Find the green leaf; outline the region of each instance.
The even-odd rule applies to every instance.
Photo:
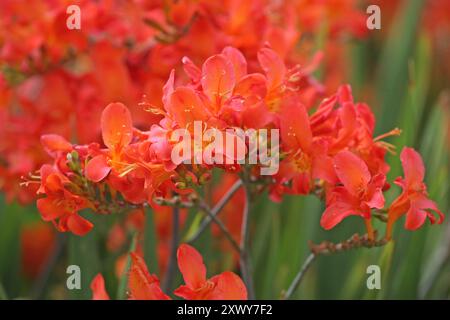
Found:
[[[0,285],[0,300],[8,300],[8,298],[4,288],[1,282]]]
[[[156,230],[155,226],[154,211],[150,208],[146,208],[145,213],[146,221],[145,219],[144,240],[143,248],[144,252],[144,259],[150,272],[158,273],[158,268],[157,247]]]
[[[20,249],[20,228],[26,215],[27,207],[22,207],[17,204],[5,204],[2,197],[0,197],[0,223],[0,281],[9,294],[10,297],[15,297],[21,294],[22,280],[21,274]]]
[[[381,248],[378,260],[378,264],[380,268],[381,272],[381,290],[368,290],[366,297],[369,298],[373,298],[382,299],[387,298],[389,291],[389,285],[392,275],[391,271],[393,255],[394,255],[395,244],[394,240],[389,242],[382,248]]]
[[[399,153],[404,146],[417,147],[418,141],[425,116],[424,111],[427,101],[429,87],[431,68],[431,42],[426,36],[422,35],[419,39],[415,51],[414,57],[410,62],[409,66],[410,76],[409,82],[400,113],[400,117],[398,127],[402,129],[402,134],[394,139],[393,142],[396,146]],[[391,164],[390,178],[393,179],[402,173],[400,161],[395,161]],[[394,158],[397,160],[397,154]]]
[[[202,213],[204,212],[199,211],[195,213],[194,214],[194,218],[193,218],[185,235],[183,238],[183,242],[187,241],[189,239],[197,232],[202,220],[202,218],[206,215]]]
[[[133,234],[131,244],[128,253],[125,265],[125,267],[121,276],[116,296],[118,300],[124,300],[126,296],[126,293],[128,285],[128,273],[131,266],[131,258],[130,253],[134,252],[136,248],[137,238],[136,234]]]
[[[392,129],[398,122],[402,102],[405,94],[408,81],[408,65],[414,49],[418,23],[419,23],[424,2],[423,0],[412,0],[410,1],[404,1],[402,6],[398,9],[398,16],[395,17],[386,45],[383,51],[379,68],[377,87],[377,99],[380,105],[378,121],[377,126],[380,132],[386,132]]]
[[[76,289],[68,291],[72,299],[91,299],[92,295],[90,288],[90,284],[95,275],[101,272],[99,259],[98,236],[96,228],[94,226],[93,230],[86,235],[82,237],[71,234],[68,235],[68,265],[76,265],[80,267],[81,273],[81,290]],[[90,216],[90,220],[94,220]]]
[[[256,291],[256,294],[260,293],[261,296],[257,296],[257,298],[267,299],[269,298],[273,298],[273,291],[275,279],[274,276],[277,270],[277,266],[279,262],[280,242],[281,232],[280,221],[281,217],[279,212],[272,212],[272,222],[270,235],[267,239],[268,243],[268,254],[266,258],[265,267],[263,272],[263,276],[261,285],[260,290]]]

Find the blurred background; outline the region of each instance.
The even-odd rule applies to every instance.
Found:
[[[91,299],[90,282],[99,271],[105,276],[107,291],[120,297],[121,275],[135,230],[144,230],[144,249],[150,270],[162,276],[166,267],[172,221],[169,209],[129,213],[125,216],[91,216],[95,227],[86,237],[58,233],[51,224],[42,222],[34,201],[35,190],[20,187],[21,177],[37,169],[49,159],[40,147],[39,138],[42,133],[59,133],[74,142],[97,141],[100,137],[97,124],[101,110],[110,101],[122,101],[131,108],[137,125],[146,128],[157,119],[137,105],[142,99],[160,104],[161,89],[172,68],[181,69],[181,57],[186,55],[198,63],[228,45],[237,46],[250,60],[261,45],[268,41],[288,63],[298,62],[302,65],[314,60],[318,51],[324,55],[313,75],[324,87],[324,96],[331,94],[343,83],[351,83],[355,100],[368,103],[377,115],[376,136],[398,127],[403,130],[402,135],[388,139],[399,151],[404,146],[412,146],[422,154],[425,163],[428,191],[446,217],[442,225],[424,227],[413,233],[398,224],[392,242],[381,248],[361,249],[317,258],[293,298],[305,299],[448,299],[450,295],[449,155],[450,145],[450,1],[426,0],[395,1],[381,0],[366,1],[346,0],[318,1],[248,1],[248,6],[235,1],[79,1],[82,15],[82,30],[69,36],[65,28],[67,1],[6,1],[0,5],[0,298]],[[271,202],[267,196],[260,196],[251,213],[251,249],[257,298],[277,299],[290,283],[309,253],[308,240],[318,243],[327,240],[339,242],[365,230],[357,218],[349,218],[331,231],[324,231],[319,224],[324,205],[314,196],[288,196],[279,204]],[[210,275],[235,267],[236,258],[215,229],[211,228],[194,244],[204,257]],[[82,289],[69,291],[66,287],[66,267],[71,264],[80,265],[82,272]],[[207,191],[215,201],[234,181],[218,173]],[[380,265],[382,278],[381,290],[367,290],[368,265]],[[375,3],[381,10],[381,30],[368,30],[366,7]],[[232,218],[242,204],[239,192],[224,210],[223,216],[232,233],[236,226]],[[196,212],[183,212],[181,222],[182,237],[189,233],[198,216]],[[399,157],[388,155],[389,181],[402,174]],[[391,188],[386,195],[388,203],[398,195],[399,188]],[[385,229],[381,222],[375,221],[375,228]]]

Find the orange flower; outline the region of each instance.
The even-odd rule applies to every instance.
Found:
[[[130,299],[145,300],[168,300],[171,298],[162,292],[159,284],[159,280],[154,274],[150,274],[144,261],[140,256],[135,253],[131,253],[132,262],[130,271],[129,276],[128,283],[130,291]]]
[[[174,294],[183,298],[190,300],[247,300],[247,290],[244,284],[240,278],[232,272],[224,272],[209,279],[206,278],[206,268],[199,252],[192,247],[186,244],[181,244],[177,251],[178,265],[186,284],[181,286],[175,290]]]
[[[314,179],[322,179],[331,183],[335,182],[336,178],[333,168],[332,158],[327,155],[327,148],[322,139],[313,139],[309,118],[305,107],[294,100],[290,99],[290,103],[282,105],[280,113],[280,124],[281,138],[285,151],[288,155],[280,164],[280,169],[276,177],[279,184],[287,182],[292,182],[291,192],[295,194],[305,194],[309,193],[313,185]],[[280,190],[276,188],[272,190],[271,197],[274,200],[280,201],[280,195],[275,192]]]
[[[110,103],[105,109],[102,114],[101,120],[102,136],[104,143],[108,148],[107,152],[97,156],[90,160],[86,167],[86,177],[93,182],[98,182],[104,179],[110,172],[112,168],[113,168],[119,171],[122,167],[121,162],[124,150],[130,143],[132,139],[133,129],[131,115],[127,107],[121,103]]]
[[[91,206],[88,200],[79,196],[73,194],[64,187],[64,183],[69,183],[69,180],[49,165],[44,165],[41,169],[41,186],[37,193],[45,193],[48,197],[37,199],[37,207],[44,221],[52,221],[58,230],[62,232],[70,231],[75,234],[82,236],[89,232],[92,228],[93,224],[79,215],[78,211]]]
[[[322,227],[328,230],[332,228],[340,222],[346,217],[352,215],[358,215],[364,217],[369,238],[373,239],[374,237],[370,219],[371,217],[371,208],[382,209],[384,206],[385,199],[382,193],[382,189],[385,183],[385,177],[383,174],[371,175],[367,166],[362,159],[349,151],[342,151],[334,157],[334,164],[337,175],[342,185],[334,187],[329,193],[327,201],[327,207],[322,216],[320,223]]]
[[[405,177],[403,178],[399,177],[395,180],[395,184],[399,185],[403,190],[400,196],[396,198],[389,208],[388,215],[388,220],[386,238],[391,239],[393,225],[400,217],[406,214],[405,228],[409,230],[415,230],[423,225],[427,216],[432,224],[436,222],[436,218],[431,212],[437,213],[439,217],[438,224],[442,223],[444,219],[443,213],[438,209],[436,204],[428,198],[427,188],[423,181],[425,173],[425,168],[421,156],[412,148],[404,147],[400,156]]]

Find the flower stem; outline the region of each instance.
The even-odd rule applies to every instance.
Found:
[[[304,277],[304,275],[318,255],[327,255],[346,251],[363,247],[368,248],[378,247],[386,245],[389,242],[385,239],[376,240],[377,233],[376,230],[371,230],[371,234],[366,234],[362,236],[355,234],[350,238],[344,241],[338,243],[334,243],[327,241],[325,241],[319,244],[313,244],[311,241],[309,244],[311,252],[297,274],[286,292],[282,295],[282,299],[289,299],[296,290]]]
[[[374,231],[371,223],[371,219],[365,219],[365,223],[367,231],[368,239],[372,241],[374,240]]]
[[[240,247],[231,234],[227,228],[219,218],[215,215],[213,213],[207,204],[202,200],[201,200],[199,205],[201,210],[205,212],[212,221],[220,228],[222,232],[231,244],[235,250],[239,253],[241,252],[241,248]]]
[[[241,250],[240,255],[240,266],[243,280],[247,288],[249,300],[254,300],[255,296],[252,277],[251,264],[249,252],[249,231],[250,197],[249,190],[246,184],[243,183],[245,191],[245,202],[244,207],[243,218],[241,228],[241,242],[240,246]]]
[[[196,233],[185,242],[192,243],[196,241],[206,229],[214,219],[220,212],[225,206],[238,189],[242,186],[242,181],[238,179],[235,183],[211,210],[207,217],[203,220],[198,229]]]
[[[312,252],[307,258],[303,264],[301,268],[295,277],[293,281],[286,292],[283,296],[283,299],[289,299],[296,290],[304,277],[304,276],[312,263],[315,259],[316,255]]]

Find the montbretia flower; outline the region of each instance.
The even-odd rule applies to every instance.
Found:
[[[93,224],[79,215],[78,211],[87,208],[92,208],[92,204],[86,199],[70,192],[64,185],[71,183],[65,176],[58,172],[51,165],[44,165],[41,169],[41,186],[37,193],[45,193],[46,197],[37,200],[37,207],[44,221],[49,221],[53,222],[57,229],[62,232],[70,231],[75,234],[82,236],[89,232],[92,228]]]
[[[388,213],[388,218],[386,238],[391,239],[394,223],[402,216],[406,214],[405,228],[409,230],[415,230],[423,225],[427,216],[432,224],[436,222],[439,224],[443,222],[444,218],[443,214],[438,208],[435,202],[429,199],[426,186],[423,181],[425,173],[425,168],[421,156],[413,148],[405,147],[402,151],[400,157],[404,173],[404,178],[399,177],[395,180],[395,184],[399,185],[404,191],[394,201],[389,208]],[[438,215],[438,220],[433,214],[433,212]]]
[[[127,107],[121,103],[110,103],[105,109],[102,114],[101,121],[102,136],[104,144],[109,148],[89,161],[86,167],[86,177],[93,182],[98,182],[106,178],[112,169],[116,170],[119,175],[124,168],[122,161],[125,149],[131,142],[133,135],[133,131],[131,115]]]
[[[281,183],[290,182],[291,186],[290,190],[295,194],[308,194],[312,188],[314,179],[322,179],[331,183],[336,180],[336,176],[334,172],[332,159],[327,152],[327,147],[323,140],[319,138],[314,139],[310,125],[310,121],[305,107],[292,99],[288,99],[288,103],[282,105],[279,116],[282,142],[286,153],[286,157],[280,164],[280,168],[279,172],[276,176],[277,181]],[[272,199],[280,199],[276,193],[272,193]]]
[[[385,177],[383,174],[371,175],[367,166],[362,159],[349,151],[342,151],[334,157],[334,164],[337,175],[341,184],[333,188],[329,193],[327,199],[327,207],[322,216],[320,223],[322,227],[328,230],[332,228],[342,221],[346,217],[352,215],[357,215],[362,217],[365,221],[368,234],[370,239],[374,239],[374,235],[371,223],[371,209],[383,209],[385,201],[382,191],[385,181]]]
[[[135,253],[131,253],[132,262],[131,267],[129,273],[128,284],[130,292],[129,295],[130,299],[143,300],[167,300],[171,299],[167,295],[163,293],[160,287],[159,280],[154,274],[150,274],[144,261],[142,257]]]
[[[154,275],[149,273],[149,272],[142,257],[134,252],[131,255],[131,265],[128,276],[129,298],[131,300],[169,300],[170,298],[162,292],[159,283],[159,279]],[[92,281],[90,286],[93,294],[92,300],[109,300],[110,298],[105,289],[104,277],[100,274],[97,274]]]
[[[177,251],[178,265],[183,277],[185,284],[174,291],[174,294],[188,300],[247,300],[247,290],[244,284],[240,278],[232,272],[224,272],[209,279],[206,278],[206,268],[199,252],[192,247],[186,244],[181,244]]]
[[[121,103],[111,103],[102,111],[101,121],[102,137],[107,149],[98,150],[91,153],[94,157],[89,160],[85,168],[85,174],[86,178],[94,183],[98,183],[107,179],[110,187],[115,190],[120,191],[129,202],[137,204],[147,199],[147,186],[152,185],[150,176],[154,176],[153,171],[157,171],[163,165],[159,164],[155,166],[146,163],[140,159],[138,144],[131,145],[134,131],[138,132],[133,128],[131,114],[127,107]]]

